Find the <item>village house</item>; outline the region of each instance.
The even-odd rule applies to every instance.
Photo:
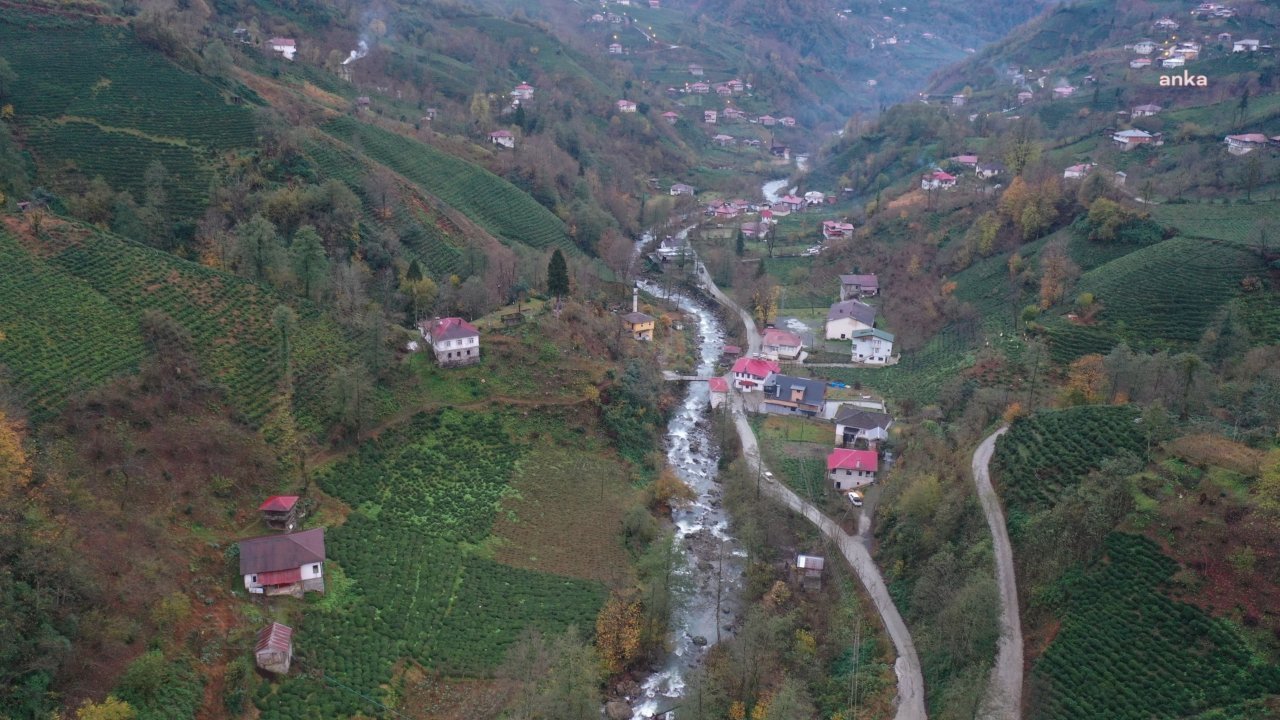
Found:
[[[623,52],[623,46],[618,43],[612,43],[608,45],[607,51],[609,55],[621,55]]]
[[[976,167],[979,160],[977,155],[971,154],[962,154],[948,159],[951,163],[972,168]]]
[[[777,119],[772,116],[768,115],[758,116],[758,124],[765,126],[773,126],[777,123]]]
[[[825,562],[823,557],[799,554],[796,558],[794,566],[795,581],[799,583],[804,590],[817,590],[821,588],[822,578]]]
[[[956,177],[941,170],[935,170],[922,176],[921,185],[921,190],[947,189],[955,187],[956,181]]]
[[[788,360],[793,361],[798,359],[803,349],[803,341],[799,336],[791,332],[775,328],[769,328],[764,332],[762,342],[762,356],[772,360]]]
[[[1176,68],[1185,66],[1186,62],[1185,58],[1181,56],[1170,56],[1162,59],[1161,62],[1162,67],[1167,68]]]
[[[689,64],[688,69],[689,73],[694,76],[700,77],[704,75],[704,70],[702,66],[697,64]]]
[[[1150,40],[1142,40],[1134,44],[1133,48],[1134,52],[1143,55],[1151,54],[1157,46],[1155,42]]]
[[[715,124],[717,121],[718,114],[716,110],[705,110],[704,113],[704,123],[711,124]]]
[[[1149,67],[1153,64],[1151,58],[1142,57],[1140,58],[1135,58],[1129,62],[1129,66],[1134,69],[1141,69]]]
[[[509,130],[498,130],[488,134],[489,141],[493,144],[510,149],[514,149],[515,145],[515,136]]]
[[[728,381],[722,377],[713,377],[708,380],[709,394],[709,400],[710,408],[714,410],[718,408],[728,400],[729,386]]]
[[[800,378],[779,374],[775,372],[766,379],[763,388],[763,396],[760,407],[762,412],[773,414],[798,415],[813,417],[821,413],[825,405],[826,382],[820,379]]]
[[[1178,29],[1179,25],[1177,22],[1167,17],[1156,20],[1154,25],[1157,29],[1168,30],[1170,31]]]
[[[280,54],[287,60],[293,61],[297,50],[297,44],[295,39],[279,37],[273,37],[267,42],[272,51]]]
[[[656,322],[655,318],[639,311],[638,304],[638,288],[633,288],[633,306],[632,311],[622,316],[623,325],[636,341],[652,341]]]
[[[841,491],[853,489],[874,483],[878,469],[878,456],[877,451],[836,448],[827,457],[827,465],[828,477],[833,483],[835,489]]]
[[[878,276],[874,274],[841,274],[839,278],[840,286],[839,292],[841,301],[864,297],[872,297],[879,294]]]
[[[733,93],[742,93],[745,89],[745,84],[740,79],[731,79],[726,83],[727,85]]]
[[[860,445],[866,448],[875,449],[888,438],[888,430],[893,424],[892,416],[882,412],[855,407],[842,407],[835,417],[835,444],[842,448],[853,448]]]
[[[734,388],[744,392],[749,392],[762,389],[767,378],[781,370],[777,362],[761,358],[739,358],[732,367],[731,372]]]
[[[1176,47],[1171,50],[1171,54],[1182,57],[1187,61],[1193,61],[1197,59],[1201,48],[1200,44],[1193,42],[1180,42]]]
[[[823,236],[825,240],[847,239],[853,237],[854,228],[854,224],[842,222],[835,220],[828,220],[823,222]]]
[[[1154,142],[1154,136],[1146,131],[1135,129],[1131,129],[1118,132],[1112,135],[1112,140],[1120,146],[1122,150],[1128,151],[1145,144],[1150,144]]]
[[[716,135],[712,138],[713,142],[718,146],[723,147],[727,147],[732,145],[735,143],[735,139],[729,135],[721,133]]]
[[[650,9],[656,10],[661,8],[661,0],[648,0],[648,5]]]
[[[982,179],[989,179],[999,175],[1006,170],[1001,163],[995,162],[990,162],[986,163],[979,163],[975,169],[975,174]]]
[[[1119,187],[1123,187],[1127,181],[1127,173],[1121,171],[1117,171],[1114,173],[1113,180],[1114,184]]]
[[[964,106],[967,100],[966,96],[962,94],[956,94],[950,97],[950,101],[951,105],[956,107],[960,107]]]
[[[633,113],[637,112],[637,104],[632,101],[621,99],[616,102],[616,109],[621,113]]]
[[[688,86],[691,93],[698,94],[708,94],[710,91],[710,87],[707,83],[701,82],[695,82]]]
[[[778,123],[785,127],[795,127],[797,123],[796,118],[789,116],[784,116],[778,119]]]
[[[291,495],[284,496],[272,496],[268,498],[260,505],[259,510],[266,524],[271,528],[291,531],[296,527],[298,519],[297,515],[299,496]]]
[[[780,203],[788,207],[791,212],[799,212],[804,208],[805,204],[803,199],[795,195],[787,194],[780,198]]]
[[[768,228],[768,224],[763,222],[758,223],[754,222],[745,222],[739,228],[745,238],[758,238],[763,237],[767,234]]]
[[[1269,141],[1267,136],[1261,133],[1249,133],[1226,136],[1225,140],[1229,153],[1236,155],[1243,155],[1258,149],[1266,147]]]
[[[825,326],[825,333],[826,339],[850,340],[855,331],[863,329],[871,329],[874,325],[876,313],[875,308],[855,299],[850,299],[833,304],[830,308]]]
[[[257,666],[265,671],[280,674],[288,674],[293,654],[292,636],[293,631],[290,627],[276,622],[272,622],[258,633],[255,648],[255,661]]]
[[[369,96],[358,96],[355,101],[355,106],[358,111],[367,110],[371,104],[371,100]]]
[[[1070,166],[1063,171],[1063,179],[1082,179],[1091,171],[1095,164],[1091,163],[1084,163]]]
[[[692,196],[695,194],[695,188],[690,185],[682,183],[676,183],[670,186],[669,193],[670,195],[675,196],[685,195]]]
[[[742,350],[740,346],[734,345],[724,345],[722,349],[722,359],[728,360],[729,359],[735,359],[742,354]]]
[[[1055,87],[1052,92],[1052,94],[1055,99],[1064,99],[1073,96],[1076,88],[1070,85],[1066,86]]]
[[[892,364],[894,335],[879,329],[872,328],[856,330],[852,333],[852,362],[873,365],[881,365]]]
[[[803,198],[807,207],[821,206],[825,199],[824,193],[817,191],[809,191],[804,194]]]
[[[662,240],[657,249],[657,254],[662,258],[663,262],[673,258],[677,258],[692,253],[686,241],[678,237],[668,235]]]
[[[1233,42],[1232,53],[1247,52],[1254,52],[1258,50],[1260,45],[1260,40],[1251,38],[1246,38]]]
[[[460,317],[448,317],[421,321],[418,326],[423,338],[431,347],[437,363],[441,367],[468,365],[480,361],[480,335],[478,329]]]
[[[791,206],[788,204],[780,201],[773,204],[768,208],[774,217],[785,217],[791,215]]]
[[[517,100],[530,100],[533,98],[535,89],[530,85],[526,83],[521,83],[514,88],[510,93],[511,96]]]
[[[663,112],[661,117],[670,125],[675,125],[679,118],[679,114],[672,111]]]
[[[239,564],[245,587],[250,593],[269,595],[287,594],[299,597],[308,591],[324,592],[323,565],[325,559],[324,528],[316,528],[307,531],[248,539],[239,542]]]
[[[1024,90],[1017,93],[1016,97],[1018,104],[1025,104],[1033,99],[1033,92]]]
[[[746,113],[738,108],[730,106],[725,108],[722,112],[723,119],[728,120],[739,121],[745,119]]]
[[[726,96],[731,96],[733,92],[730,87],[726,84],[721,83],[714,86],[714,92],[718,95],[723,97]]]
[[[718,220],[726,220],[735,218],[739,215],[740,209],[732,203],[728,202],[724,202],[713,207],[713,216]]]
[[[790,158],[791,151],[789,146],[773,143],[770,147],[770,154],[775,157],[783,158],[785,160]]]
[[[1232,34],[1228,32],[1223,32],[1218,34],[1216,38],[1218,42],[1223,43],[1232,43]]]
[[[1136,106],[1131,109],[1131,117],[1137,118],[1138,117],[1152,116],[1160,113],[1163,109],[1161,106],[1152,104],[1145,104]]]

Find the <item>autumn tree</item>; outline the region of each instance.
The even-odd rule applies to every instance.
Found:
[[[130,704],[112,695],[108,695],[100,704],[92,701],[87,701],[76,711],[75,720],[134,720],[137,716],[136,712]]]
[[[641,658],[643,647],[643,620],[641,604],[637,600],[627,599],[615,593],[609,599],[598,614],[596,626],[596,647],[609,673],[620,673]]]
[[[1045,251],[1041,261],[1042,265],[1040,285],[1040,308],[1045,309],[1050,308],[1062,299],[1068,287],[1079,274],[1079,269],[1060,247],[1055,246]]]
[[[1096,403],[1104,399],[1107,380],[1107,374],[1104,365],[1104,357],[1099,354],[1089,354],[1078,358],[1070,364],[1067,383],[1068,396],[1083,403]]]
[[[1003,137],[1003,157],[1006,165],[1010,172],[1016,176],[1020,176],[1026,168],[1039,160],[1041,149],[1039,139],[1042,129],[1039,122],[1033,117],[1029,116],[1020,119],[1013,124],[1009,131]]]
[[[17,488],[25,487],[31,478],[31,470],[23,444],[23,428],[17,422],[10,420],[0,409],[0,499],[4,498],[8,493]]]

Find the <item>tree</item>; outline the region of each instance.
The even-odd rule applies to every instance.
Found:
[[[556,248],[553,253],[548,264],[547,279],[548,293],[558,300],[568,295],[570,291],[569,279],[566,261],[560,249]]]
[[[0,57],[0,101],[4,101],[8,99],[12,92],[14,83],[19,79],[9,63],[5,58]]]
[[[1038,161],[1041,153],[1041,147],[1038,138],[1042,131],[1039,123],[1034,117],[1028,116],[1015,122],[1005,137],[1003,157],[1010,172],[1016,176],[1020,176],[1027,167]]]
[[[373,416],[372,397],[374,388],[368,372],[360,363],[354,363],[334,369],[329,379],[330,410],[339,423],[357,438]]]
[[[1040,308],[1048,309],[1061,300],[1070,284],[1079,275],[1079,269],[1060,247],[1054,246],[1044,253],[1042,261],[1042,269],[1040,289]]]
[[[1104,366],[1104,357],[1099,354],[1089,354],[1081,357],[1072,362],[1069,369],[1067,386],[1070,392],[1077,395],[1084,403],[1096,403],[1103,399],[1107,377]]]
[[[1241,179],[1241,183],[1246,191],[1246,199],[1251,201],[1252,193],[1262,178],[1262,173],[1261,164],[1257,154],[1255,153],[1250,155],[1243,166],[1240,171]]]
[[[241,268],[252,280],[265,281],[278,270],[280,251],[280,245],[275,226],[261,214],[255,214],[246,222],[239,225],[236,230]]]
[[[745,236],[742,230],[739,229],[736,236],[735,245],[735,252],[739,257],[745,254]]]
[[[599,612],[596,624],[596,647],[609,673],[620,673],[641,658],[643,647],[643,628],[642,607],[638,601],[624,598],[614,593]]]
[[[234,64],[232,56],[224,44],[218,40],[213,40],[205,45],[201,53],[202,69],[205,74],[214,77],[220,78],[228,75]]]
[[[26,453],[23,447],[23,434],[21,426],[17,423],[8,419],[4,412],[0,409],[0,498],[4,498],[15,488],[25,487],[31,478],[31,470]]]
[[[411,318],[414,323],[423,318],[427,311],[433,307],[438,294],[437,284],[431,278],[420,278],[416,281],[406,278],[406,283],[401,287],[410,300],[413,317]]]
[[[303,296],[314,301],[329,273],[329,265],[323,242],[314,227],[308,226],[299,227],[289,251],[292,269],[297,281],[301,286]]]
[[[76,711],[75,720],[133,720],[137,717],[136,712],[129,704],[112,695],[108,695],[106,699],[99,703],[87,701]]]
[[[805,691],[802,683],[793,678],[788,676],[783,681],[768,703],[767,711],[763,714],[764,720],[794,720],[800,718],[809,718],[814,716],[814,708]]]

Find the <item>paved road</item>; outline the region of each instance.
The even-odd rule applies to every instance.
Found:
[[[997,438],[1008,430],[1003,426],[986,438],[974,452],[972,462],[973,479],[992,535],[996,568],[996,578],[1000,596],[1000,633],[997,656],[988,687],[977,717],[983,720],[1018,720],[1021,716],[1021,695],[1023,679],[1023,643],[1012,553],[1006,525],[999,498],[990,480],[989,466]]]
[[[800,498],[788,488],[775,481],[762,483],[762,488],[767,494],[806,518],[817,527],[835,544],[852,567],[872,600],[898,655],[895,665],[898,689],[896,720],[925,720],[927,716],[921,667],[910,633],[894,603],[864,539],[847,533],[834,521]],[[744,455],[757,472],[763,474],[767,469],[763,464],[754,433],[749,425],[740,394],[733,395],[734,422],[742,443]],[[752,316],[720,291],[700,264],[702,281],[708,292],[725,306],[739,313],[746,330],[751,355],[760,351],[761,338]]]

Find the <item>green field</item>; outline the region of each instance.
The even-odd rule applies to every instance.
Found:
[[[832,380],[837,380],[873,389],[894,401],[910,400],[919,404],[928,404],[936,402],[943,385],[956,377],[975,362],[977,348],[982,340],[972,332],[965,332],[955,326],[949,326],[938,333],[921,348],[913,351],[902,351],[900,364],[883,368],[814,368],[811,373]]]
[[[402,658],[450,676],[484,676],[501,661],[507,648],[529,627],[556,633],[572,624],[589,632],[606,593],[599,583],[515,568],[489,560],[476,544],[486,540],[511,478],[528,450],[517,433],[529,431],[493,415],[448,411],[421,416],[361,446],[357,454],[324,471],[318,482],[327,491],[355,508],[344,524],[328,532],[328,555],[341,566],[350,586],[332,588],[325,599],[308,610],[297,635],[298,651],[305,668],[323,671],[324,681],[304,676],[262,686],[256,701],[264,720],[340,718],[378,710],[370,701],[395,703],[388,687]]]
[[[1135,424],[1136,410],[1122,406],[1085,406],[1060,410],[1046,410],[1014,421],[1008,432],[997,441],[994,465],[1004,500],[1010,507],[1028,509],[1052,506],[1063,491],[1077,484],[1084,475],[1100,466],[1106,460],[1123,452],[1143,455],[1144,439],[1139,425]]]
[[[0,232],[0,331],[0,363],[9,368],[17,386],[33,389],[27,403],[37,419],[55,413],[67,398],[77,396],[120,373],[132,371],[145,353],[138,324],[145,309],[164,310],[191,333],[206,376],[224,386],[232,403],[251,420],[263,417],[279,382],[281,369],[278,338],[271,326],[271,312],[283,299],[260,286],[117,237],[68,226],[47,231],[48,241],[30,249],[11,235]],[[329,370],[351,354],[349,341],[337,327],[308,306],[299,306],[300,324],[293,343],[299,417],[310,428],[323,412],[323,385]]]
[[[1239,630],[1226,620],[1214,619],[1195,607],[1168,599],[1161,591],[1179,567],[1152,542],[1140,536],[1113,533],[1106,541],[1107,560],[1085,573],[1070,575],[1058,586],[1063,615],[1061,629],[1031,671],[1037,698],[1034,720],[1148,720],[1152,718],[1180,718],[1280,691],[1280,670],[1252,651]],[[1244,713],[1218,716],[1225,718],[1264,717]]]
[[[1274,203],[1259,202],[1248,204],[1237,203],[1232,205],[1204,203],[1166,204],[1154,206],[1151,217],[1162,224],[1175,228],[1183,235],[1215,239],[1237,243],[1248,243],[1256,225],[1262,220],[1274,219],[1280,215],[1280,205]]]

